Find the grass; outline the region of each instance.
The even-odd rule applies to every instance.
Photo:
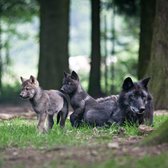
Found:
[[[90,128],[87,126],[82,127],[77,129],[71,127],[70,123],[68,120],[64,129],[59,128],[59,126],[55,124],[52,130],[47,134],[39,134],[36,128],[36,121],[33,121],[21,119],[12,119],[14,120],[2,121],[0,123],[0,148],[11,147],[15,146],[16,147],[25,147],[29,146],[37,148],[43,148],[44,146],[48,148],[52,148],[54,146],[65,146],[63,145],[70,146],[75,146],[91,144],[101,144],[111,142],[113,136],[118,134],[119,130],[119,128],[112,126],[109,128]],[[138,136],[138,128],[135,126],[129,126],[127,125],[124,127],[125,131],[125,135],[128,136]],[[167,119],[168,119],[168,116],[156,116],[155,119],[154,123],[154,127],[157,128]]]
[[[112,142],[114,136],[118,135],[118,133],[122,130],[114,125],[109,128],[90,128],[86,126],[76,129],[72,127],[68,119],[64,129],[59,128],[59,126],[55,124],[52,130],[47,134],[39,134],[36,128],[36,121],[32,120],[18,119],[11,119],[13,120],[1,121],[0,124],[0,149],[3,151],[4,148],[8,148],[14,147],[17,149],[23,149],[25,152],[28,148],[26,147],[31,147],[39,153],[40,149],[44,149],[41,151],[46,151],[45,149],[53,149],[59,147],[70,147],[71,150],[80,150],[78,151],[74,151],[74,153],[68,152],[69,148],[65,150],[65,152],[61,154],[64,150],[60,151],[55,151],[54,156],[45,161],[44,163],[42,159],[40,164],[35,162],[33,167],[47,167],[52,168],[56,167],[83,168],[111,168],[109,167],[118,168],[142,168],[146,167],[151,168],[155,167],[160,168],[166,168],[168,164],[168,152],[161,154],[157,156],[149,156],[145,155],[140,157],[134,157],[134,155],[124,155],[118,156],[114,155],[113,150],[107,148],[105,144]],[[85,165],[79,164],[80,160],[75,160],[74,156],[84,157],[88,157],[88,154],[92,145],[95,145],[98,155],[106,157],[100,162],[95,161],[88,164],[86,161]],[[129,126],[127,123],[124,127],[124,137],[135,136],[139,136],[138,129],[136,126]],[[158,128],[164,121],[168,119],[168,116],[155,116],[154,124],[154,128]],[[18,163],[12,162],[14,167],[25,167],[24,164],[29,163],[18,159]],[[4,167],[6,165],[11,162],[3,159],[5,154],[1,154],[0,167]],[[85,154],[80,153],[86,146]],[[10,156],[8,153],[8,157],[12,157],[12,153]],[[97,148],[100,144],[101,148]],[[99,154],[99,151],[104,152]],[[93,146],[92,150],[95,150]],[[74,154],[77,152],[76,156]],[[94,157],[92,155],[92,160]],[[40,156],[42,154],[38,154]]]
[[[100,168],[136,168],[156,168],[154,167],[161,168],[166,168],[168,166],[168,162],[167,157],[168,157],[168,153],[163,153],[163,154],[156,156],[145,156],[141,158],[137,158],[126,156],[128,157],[122,157],[109,160],[104,162],[98,166],[96,165],[92,165],[93,168],[95,167]]]

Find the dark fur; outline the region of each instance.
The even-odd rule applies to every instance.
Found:
[[[112,114],[114,116],[111,116],[109,122],[114,122],[115,116],[117,116],[117,118],[120,118],[119,123],[122,124],[126,121],[132,124],[142,124],[147,123],[145,124],[153,125],[153,100],[151,95],[148,90],[147,86],[150,79],[151,78],[147,78],[138,82],[134,83],[130,77],[129,77],[125,79],[122,87],[122,91],[120,93],[118,97],[111,96],[105,98],[97,99],[97,102],[101,104],[111,103],[111,107],[113,111]]]
[[[105,125],[108,121],[111,115],[112,110],[111,109],[111,103],[106,103],[108,107],[105,106],[100,104],[85,91],[84,90],[81,85],[77,73],[73,71],[71,74],[64,73],[63,85],[61,89],[64,93],[68,94],[70,98],[70,102],[74,112],[71,114],[70,119],[72,126],[78,127],[80,124],[82,120],[86,123],[92,126],[101,126]]]
[[[29,79],[25,79],[21,77],[22,85],[22,89],[20,94],[20,98],[21,97],[25,99],[29,99],[30,102],[34,110],[37,114],[38,118],[38,126],[37,126],[40,132],[46,132],[53,127],[54,122],[53,117],[55,113],[58,113],[57,118],[57,123],[61,122],[60,123],[60,127],[64,127],[65,123],[68,113],[68,103],[66,98],[64,94],[56,90],[43,90],[39,85],[38,81],[32,76],[31,75]]]

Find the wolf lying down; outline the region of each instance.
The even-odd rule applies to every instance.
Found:
[[[122,120],[124,120],[120,122],[123,124],[126,121],[133,124],[144,124],[153,125],[153,100],[151,95],[148,90],[148,88],[147,86],[150,79],[151,78],[147,78],[140,81],[134,83],[130,77],[127,77],[124,81],[122,86],[122,90],[119,95],[114,96],[114,95],[104,98],[97,99],[97,102],[105,105],[106,104],[110,102],[114,101],[114,97],[116,103],[114,104],[113,111],[115,110],[117,115],[122,115]],[[110,122],[113,122],[113,116],[111,119],[112,119]]]
[[[38,127],[39,131],[43,133],[46,132],[53,127],[54,122],[53,117],[55,113],[59,113],[57,115],[57,123],[58,125],[60,119],[60,126],[63,127],[64,127],[66,118],[67,118],[68,112],[68,103],[66,98],[64,94],[56,90],[44,90],[40,87],[38,82],[35,77],[31,76],[30,77],[29,79],[25,79],[22,77],[21,76],[22,85],[22,89],[20,95],[23,99],[29,99],[30,102],[34,110],[37,114],[38,120],[38,124],[37,129]]]
[[[142,124],[145,122],[151,125],[153,124],[153,102],[152,97],[148,90],[147,86],[150,79],[151,78],[147,78],[138,82],[134,83],[130,77],[125,79],[122,86],[122,90],[118,96],[110,96],[105,98],[95,99],[90,96],[82,87],[78,76],[76,72],[72,71],[72,74],[64,73],[63,85],[61,89],[64,93],[68,94],[70,98],[70,102],[74,112],[71,114],[70,119],[72,126],[77,127],[81,124],[82,121],[92,126],[99,126],[110,125],[114,123],[121,125],[126,121],[133,124]]]

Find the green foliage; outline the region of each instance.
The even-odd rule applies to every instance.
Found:
[[[16,82],[14,85],[5,85],[4,84],[3,89],[0,95],[0,101],[1,105],[2,103],[6,103],[10,104],[8,103],[13,103],[15,104],[20,102],[19,94],[20,90],[20,84]]]
[[[112,95],[120,92],[122,83],[125,77],[130,76],[134,78],[136,81],[137,77],[138,54],[139,28],[139,13],[138,15],[139,9],[139,0],[115,0],[111,1],[107,0],[103,0],[102,12],[101,15],[104,15],[107,20],[107,32],[102,32],[103,41],[104,40],[106,36],[107,50],[107,55],[108,59],[113,56],[114,60],[109,63],[108,64],[108,82],[109,86],[103,86],[105,85],[104,78],[102,78],[102,86],[103,90],[107,90],[109,95],[112,91]],[[102,55],[104,56],[105,55],[105,51],[103,51]],[[111,48],[108,47],[111,42]],[[113,72],[114,75],[112,75],[112,70]],[[110,27],[108,22],[110,22]],[[114,47],[113,49],[113,45],[114,43]],[[106,30],[101,30],[104,31]]]
[[[4,84],[3,78],[7,72],[8,68],[9,67],[13,64],[12,63],[10,55],[11,42],[12,38],[17,37],[24,39],[29,36],[26,34],[23,35],[23,34],[17,30],[17,24],[31,21],[34,16],[37,16],[39,9],[39,5],[38,7],[37,1],[31,0],[11,0],[13,1],[0,0],[0,40],[1,38],[0,47],[0,68],[1,73],[0,80],[0,85],[3,86]],[[0,88],[1,92],[2,90],[2,88]]]
[[[112,90],[112,94],[119,94],[119,93],[121,90],[122,84],[125,78],[129,76],[135,81],[137,81],[137,68],[136,70],[137,64],[137,59],[134,55],[130,53],[130,55],[126,55],[126,52],[122,52],[119,54],[117,54],[117,61],[114,65],[114,81],[112,81],[111,73],[110,73],[111,71],[108,72],[108,85],[109,83],[107,90],[108,90],[108,94],[111,94],[111,88],[113,85],[114,90]],[[101,80],[103,91],[106,88],[104,84],[104,78],[102,78],[102,82]],[[111,69],[111,67],[108,68]],[[103,72],[104,74],[104,71]]]
[[[128,16],[135,16],[139,15],[140,9],[140,0],[114,0],[115,5],[117,6],[118,12],[119,13],[124,14]]]
[[[0,17],[5,21],[14,23],[17,22],[22,22],[29,21],[36,13],[37,15],[38,7],[37,1],[31,0],[14,0],[10,1],[2,0],[0,2]]]
[[[168,118],[167,115],[160,115],[155,117],[154,118],[154,126],[155,128],[159,128],[165,121],[167,121]]]

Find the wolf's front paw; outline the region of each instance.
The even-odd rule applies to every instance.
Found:
[[[72,126],[76,128],[79,127],[80,123],[78,121],[74,121],[74,123],[72,123]]]
[[[39,133],[42,134],[49,132],[43,127],[38,126],[37,128]]]
[[[106,122],[107,127],[108,126],[112,126],[110,125],[114,124],[114,120],[110,119]]]

